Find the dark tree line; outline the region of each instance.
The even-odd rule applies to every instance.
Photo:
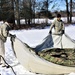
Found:
[[[20,19],[23,19],[21,18],[25,19],[25,24],[28,24],[29,25],[33,23],[31,22],[35,23],[35,18],[40,18],[41,14],[42,13],[44,17],[48,20],[48,18],[51,18],[52,16],[52,14],[51,14],[49,9],[50,5],[56,0],[41,0],[41,2],[38,0],[0,0],[0,20],[5,20],[10,17],[12,17],[14,21],[14,24],[16,19],[17,21],[17,25],[20,25]],[[67,19],[70,24],[72,21],[72,9],[74,9],[73,3],[74,5],[74,0],[70,0],[70,2],[67,0],[65,0],[66,4],[66,9]],[[38,16],[37,14],[38,12]]]
[[[48,17],[48,11],[49,3],[51,3],[51,0],[44,0],[41,4],[40,3],[41,2],[39,2],[35,0],[0,0],[0,20],[6,20],[8,18],[12,17],[14,21],[15,24],[15,20],[17,20],[17,24],[20,25],[20,20],[21,18],[25,19],[25,24],[31,24],[32,22],[32,18],[33,20],[34,19],[34,24],[35,22],[35,20],[34,18],[36,17],[35,12],[36,14],[37,6],[39,9],[39,3],[40,4],[40,7],[39,11],[45,13],[44,15],[47,17]]]

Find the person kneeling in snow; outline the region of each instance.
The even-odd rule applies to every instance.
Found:
[[[49,33],[52,34],[52,30],[53,26],[55,31],[53,34],[64,34],[64,28],[65,30],[63,22],[61,19],[61,15],[59,14],[57,14],[57,16],[54,20],[50,27],[50,29]]]
[[[14,35],[9,34],[9,30],[12,28],[13,24],[13,19],[7,19],[0,27],[0,66],[2,64],[3,67],[6,67],[6,65],[3,59],[2,58],[2,57],[5,58],[5,50],[4,43],[6,42],[7,38],[7,36],[11,36],[9,37],[14,36]]]

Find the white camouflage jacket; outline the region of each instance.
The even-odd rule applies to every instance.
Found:
[[[1,25],[0,26],[0,38],[4,43],[6,41],[9,31],[8,32],[7,27],[10,25],[6,22]]]
[[[53,26],[55,31],[54,33],[57,34],[61,34],[62,30],[65,30],[64,23],[61,21],[63,20],[57,21],[57,19],[56,17],[50,27],[50,31],[52,31]]]

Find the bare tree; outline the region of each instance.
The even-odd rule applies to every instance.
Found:
[[[48,11],[50,4],[54,1],[52,0],[44,0],[43,2],[42,11],[45,12],[46,18],[46,26],[48,23],[48,17],[50,16],[49,13],[49,9]]]
[[[11,11],[10,15],[13,15],[11,16],[13,19],[14,25],[15,23],[15,16],[14,12],[15,14],[14,9],[14,0],[10,0],[11,2]]]
[[[20,17],[19,6],[19,0],[15,0],[15,16],[17,21],[17,25],[20,25]]]
[[[73,0],[72,5],[72,10],[74,10],[75,12],[75,0]]]
[[[23,12],[25,20],[25,24],[27,24],[27,17],[25,16],[27,16],[26,12],[28,8],[27,5],[28,5],[27,0],[25,0],[27,1],[23,0]]]
[[[70,23],[72,23],[72,0],[70,0]]]
[[[68,6],[69,8],[68,4],[68,0],[65,0],[66,4],[66,9],[67,17],[67,21],[69,24],[69,10]]]
[[[35,10],[36,4],[36,0],[32,0],[31,4],[32,2],[32,9],[33,13],[32,14],[33,22],[35,25]]]
[[[1,15],[0,15],[2,19],[3,20],[7,19],[7,16],[9,16],[10,6],[9,1],[7,0],[0,0],[0,8],[1,6],[0,10],[1,14],[0,12]]]
[[[32,4],[34,0],[23,0],[23,11],[22,11],[24,15],[25,19],[25,23],[30,25],[31,23],[31,21],[33,17],[33,11],[34,13],[32,6]]]

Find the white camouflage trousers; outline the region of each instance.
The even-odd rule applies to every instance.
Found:
[[[3,57],[4,59],[5,55],[5,50],[4,43],[0,38],[0,56],[1,54],[0,59],[0,63],[3,63],[4,65],[4,62],[2,58]],[[2,56],[2,57],[1,58],[1,56]]]

